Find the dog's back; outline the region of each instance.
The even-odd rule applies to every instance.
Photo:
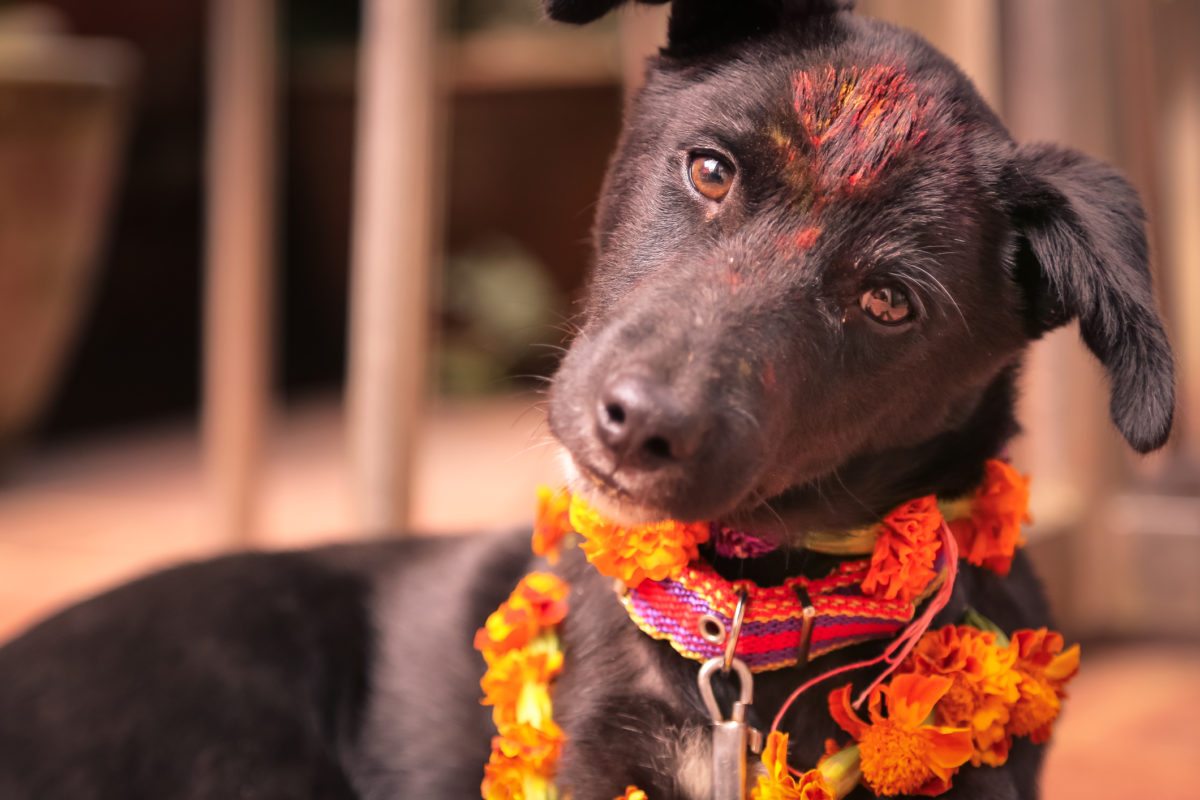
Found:
[[[477,704],[479,669],[470,636],[528,566],[528,535],[511,536],[423,539],[301,552],[237,555],[170,569],[125,585],[57,614],[0,648],[0,799],[15,800],[142,798],[322,798],[387,797],[463,797],[476,793],[487,752],[488,714]],[[444,752],[460,752],[468,770],[429,770]]]

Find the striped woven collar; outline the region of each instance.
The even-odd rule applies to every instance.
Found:
[[[1003,460],[986,461],[984,481],[971,495],[945,503],[930,495],[903,504],[872,526],[848,532],[809,534],[805,549],[846,558],[821,577],[794,576],[777,585],[761,586],[749,580],[726,580],[701,554],[700,546],[707,542],[724,558],[761,558],[776,547],[758,537],[714,523],[663,522],[627,527],[611,522],[577,496],[544,490],[534,533],[534,550],[553,559],[565,538],[578,533],[586,559],[601,573],[617,580],[621,602],[635,624],[650,637],[666,641],[682,655],[701,662],[723,655],[741,597],[744,616],[734,654],[756,673],[804,664],[807,660],[861,642],[895,637],[916,618],[918,607],[942,585],[948,568],[942,534],[952,535],[961,559],[1006,575],[1016,548],[1022,543],[1021,524],[1027,520],[1028,480]]]
[[[742,592],[746,597],[744,618],[734,654],[754,672],[770,671],[798,665],[840,648],[871,640],[892,638],[911,622],[921,601],[939,585],[945,564],[939,562],[924,591],[916,598],[877,597],[863,591],[863,583],[871,568],[870,558],[840,563],[830,575],[820,578],[793,577],[776,586],[759,586],[748,580],[730,581],[720,576],[712,566],[701,560],[692,562],[676,576],[660,580],[647,580],[620,593],[620,600],[634,623],[651,638],[667,641],[682,656],[702,662],[722,655]]]

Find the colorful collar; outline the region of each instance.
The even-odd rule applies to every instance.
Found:
[[[650,637],[668,642],[681,655],[702,662],[722,654],[740,602],[744,616],[734,654],[756,673],[805,664],[809,659],[861,642],[894,637],[914,620],[917,608],[944,581],[946,561],[939,534],[944,523],[950,527],[967,562],[1007,573],[1027,515],[1028,481],[1006,462],[995,460],[986,463],[984,481],[970,497],[940,503],[931,495],[900,505],[877,524],[850,532],[842,538],[827,533],[809,537],[808,549],[839,555],[870,553],[870,557],[843,562],[824,578],[794,577],[777,586],[759,586],[749,580],[727,581],[699,556],[699,545],[713,539],[717,551],[752,558],[772,549],[760,538],[716,524],[669,521],[625,527],[606,520],[579,497],[545,491],[541,494],[534,543],[535,551],[554,558],[565,537],[577,532],[585,556],[600,573],[618,580],[622,603],[634,623]]]

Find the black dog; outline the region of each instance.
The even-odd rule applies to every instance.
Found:
[[[1073,319],[1110,376],[1112,420],[1137,451],[1163,445],[1173,412],[1173,362],[1152,298],[1142,209],[1132,188],[1113,170],[1078,153],[1049,146],[1017,146],[956,67],[913,34],[844,13],[846,2],[675,0],[668,48],[652,63],[611,166],[596,224],[597,263],[583,326],[552,387],[551,424],[571,463],[572,488],[617,519],[720,519],[777,536],[785,557],[721,567],[764,579],[828,572],[832,558],[803,552],[806,531],[843,529],[872,522],[909,497],[968,493],[1014,432],[1014,380],[1026,343]],[[471,635],[525,573],[536,567],[523,532],[510,537],[412,541],[302,553],[238,556],[158,574],[75,607],[36,627],[0,651],[0,798],[476,798],[494,730],[478,698],[482,664]],[[572,585],[571,612],[561,631],[567,663],[555,689],[556,717],[567,735],[558,782],[576,800],[609,800],[634,783],[656,800],[708,798],[708,718],[696,689],[696,665],[634,628],[607,581],[570,553],[558,568]],[[957,609],[968,602],[1007,629],[1045,624],[1048,615],[1026,561],[1019,556],[1008,579],[965,566],[954,592]],[[963,769],[947,797],[1035,798],[1039,747],[1018,742],[1005,768]],[[764,673],[755,682],[757,719],[770,719],[790,691],[808,676],[881,651],[875,642],[832,653],[806,668]],[[788,716],[796,763],[814,764],[835,726],[813,692]],[[546,0],[550,17],[579,24],[601,17],[621,0]]]

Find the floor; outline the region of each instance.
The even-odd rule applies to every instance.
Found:
[[[243,547],[295,547],[354,539],[340,417],[334,404],[319,402],[281,414],[274,425],[264,468],[261,508],[256,534],[250,543],[220,541],[208,532],[202,462],[195,430],[184,426],[168,427],[34,454],[0,480],[0,640],[50,610],[157,566]],[[425,533],[497,529],[529,522],[536,485],[557,480],[554,453],[535,397],[510,397],[479,404],[444,402],[433,409],[416,453],[413,529]]]
[[[207,536],[201,462],[195,432],[182,427],[151,430],[34,455],[0,485],[0,641],[49,611],[156,566],[217,553],[239,545]],[[1196,800],[1200,789],[1200,647],[1166,644],[1085,647],[1084,668],[1076,681],[1044,774],[1044,797],[1056,800],[1152,797],[1156,800]],[[445,403],[434,409],[418,449],[413,528],[426,533],[507,527],[529,520],[534,486],[555,480],[554,454],[533,399],[517,397],[477,404]],[[339,416],[332,403],[319,403],[281,414],[274,429],[264,477],[262,510],[254,547],[292,547],[353,538]]]

